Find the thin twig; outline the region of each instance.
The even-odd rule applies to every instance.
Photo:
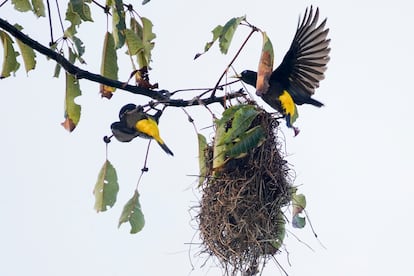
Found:
[[[4,0],[0,5],[0,8],[5,4],[9,1],[8,0]]]
[[[231,67],[234,62],[241,52],[242,50],[245,46],[250,38],[253,34],[253,33],[257,31],[258,29],[254,27],[252,27],[252,29],[248,36],[247,36],[245,40],[239,49],[236,54],[226,68],[220,77],[218,81],[215,86],[214,91],[213,89],[212,96],[214,97],[218,86],[230,67]]]
[[[45,1],[47,2],[47,7],[49,20],[50,36],[51,38],[50,45],[53,45],[55,42],[53,36],[53,28],[51,14],[50,5],[49,0]]]
[[[54,1],[56,2],[56,4],[58,15],[61,28],[62,32],[63,33],[64,33],[64,29],[63,22],[61,14],[59,5],[58,0]]]

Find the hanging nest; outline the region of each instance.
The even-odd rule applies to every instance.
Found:
[[[278,253],[282,245],[285,234],[285,218],[282,209],[290,203],[292,196],[292,184],[289,178],[289,169],[287,163],[280,154],[281,145],[277,138],[278,121],[272,115],[253,105],[240,105],[227,109],[223,114],[222,119],[216,121],[216,135],[211,145],[200,141],[200,159],[201,171],[200,186],[202,195],[200,211],[197,217],[203,246],[202,252],[217,257],[226,272],[234,275],[239,272],[243,275],[254,275],[258,273],[260,264],[264,265],[267,259]]]

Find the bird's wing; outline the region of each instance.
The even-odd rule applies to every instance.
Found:
[[[319,11],[318,7],[313,15],[313,8],[310,6],[310,10],[306,9],[305,14],[301,22],[300,20],[292,43],[282,62],[276,70],[271,75],[270,81],[278,81],[288,88],[293,97],[309,97],[314,94],[315,88],[319,87],[319,83],[324,77],[324,73],[327,68],[326,66],[329,60],[329,54],[330,50],[329,45],[330,39],[327,39],[329,29],[325,29],[326,19],[317,27],[319,16]]]

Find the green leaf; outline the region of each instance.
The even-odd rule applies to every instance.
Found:
[[[43,1],[44,0],[31,0],[33,8],[33,11],[37,17],[45,17],[45,7]]]
[[[206,138],[201,134],[198,133],[198,137],[199,155],[199,170],[200,168],[199,175],[199,185],[200,187],[203,183],[206,177],[207,173],[207,167],[208,162],[207,155],[208,146]]]
[[[143,49],[139,54],[138,58],[138,62],[141,68],[145,66],[149,67],[149,64],[151,60],[151,56],[152,48],[153,50],[155,44],[153,41],[156,37],[156,35],[152,32],[153,26],[152,22],[148,19],[142,16],[141,20],[143,24],[143,34],[142,38],[143,44]]]
[[[235,31],[242,21],[246,19],[246,18],[247,17],[244,16],[240,17],[236,17],[231,19],[223,26],[219,25],[215,27],[212,31],[213,35],[213,39],[205,44],[204,51],[205,52],[196,54],[195,59],[197,58],[209,50],[218,39],[219,43],[219,47],[221,51],[223,54],[227,54],[230,45],[234,35]]]
[[[21,12],[26,12],[32,10],[32,7],[29,1],[27,0],[13,0],[11,1],[14,6],[15,9]]]
[[[261,95],[266,93],[269,88],[269,80],[271,75],[273,71],[273,67],[274,55],[272,43],[266,33],[267,32],[262,32],[263,39],[263,43],[261,55],[258,68],[256,87],[257,92]]]
[[[16,41],[20,50],[21,55],[22,54],[24,65],[25,65],[26,73],[35,68],[36,64],[36,60],[35,59],[36,55],[33,49],[22,42],[20,40],[16,39]],[[16,24],[13,26],[20,30],[24,29],[22,27],[22,26]]]
[[[234,117],[231,124],[231,128],[229,128],[223,142],[225,143],[229,143],[233,141],[233,140],[246,132],[250,126],[252,122],[256,117],[259,113],[253,105],[242,105],[240,109],[239,109],[234,113]]]
[[[18,64],[16,57],[20,54],[19,53],[15,51],[13,46],[13,42],[11,38],[7,33],[0,30],[0,38],[2,42],[3,46],[3,60],[2,71],[0,77],[0,79],[4,78],[9,77],[11,72],[16,72],[20,66],[19,62]]]
[[[71,6],[71,10],[75,13],[79,15],[80,18],[84,21],[88,21],[93,22],[93,20],[91,16],[91,13],[89,5],[85,3],[89,2],[91,1],[77,0],[70,0],[69,5]]]
[[[306,222],[305,218],[299,215],[303,212],[302,211],[306,208],[306,197],[302,194],[298,194],[294,193],[292,196],[292,204],[293,208],[292,213],[292,223],[293,227],[298,228],[302,228],[305,226]]]
[[[132,56],[137,55],[139,51],[143,49],[143,44],[141,39],[134,31],[130,29],[126,29],[125,32],[126,42],[128,49],[128,53]],[[131,19],[134,20],[136,19]]]
[[[246,17],[244,16],[240,17],[238,17],[230,19],[224,26],[222,30],[222,33],[220,37],[219,42],[220,49],[223,54],[227,54],[229,46],[230,46],[232,39],[237,28],[244,19],[245,21]]]
[[[145,224],[145,220],[144,217],[139,200],[139,194],[137,190],[136,189],[133,196],[127,203],[124,207],[121,216],[119,220],[118,228],[124,223],[129,222],[131,226],[131,228],[130,233],[133,234],[137,233],[142,230]]]
[[[63,127],[71,133],[76,127],[80,119],[81,106],[75,103],[75,98],[81,95],[80,85],[78,79],[74,76],[66,72],[66,80],[65,103],[65,120],[62,124]],[[69,61],[73,63],[75,60],[75,55],[69,48]]]
[[[53,77],[58,78],[59,78],[60,72],[61,72],[61,68],[62,68],[60,64],[56,63],[54,71]]]
[[[213,36],[213,37],[212,41],[206,43],[205,47],[204,48],[204,52],[206,52],[211,48],[215,41],[219,38],[222,33],[223,29],[223,26],[219,25],[212,30]]]
[[[71,38],[74,43],[77,50],[78,55],[81,56],[84,54],[85,50],[84,44],[83,43],[78,37],[74,36],[71,37]]]
[[[153,41],[157,36],[152,32],[153,25],[151,21],[145,17],[141,17],[142,25],[137,21],[133,18],[131,18],[130,25],[131,30],[126,30],[126,41],[128,45],[129,53],[131,55],[136,55],[138,63],[140,68],[147,66],[148,67],[151,60],[151,53],[153,48],[155,44]]]
[[[107,206],[111,207],[115,204],[119,187],[117,178],[117,174],[115,169],[108,159],[106,160],[99,173],[97,181],[94,188],[95,202],[94,209],[98,212],[107,211]]]
[[[285,236],[286,232],[285,227],[286,222],[284,216],[282,212],[279,212],[276,222],[277,223],[276,234],[275,232],[276,236],[271,242],[272,246],[278,249],[283,245],[283,243]]]
[[[66,37],[70,37],[74,36],[77,32],[76,27],[80,25],[82,22],[82,20],[78,13],[74,12],[72,6],[70,2],[69,2],[67,7],[65,20],[69,21],[71,24],[71,26],[66,29],[64,33],[64,34]]]
[[[101,64],[101,75],[114,80],[118,80],[118,71],[117,58],[114,38],[111,33],[107,32],[105,36],[103,47],[102,57]],[[100,93],[105,97],[110,97],[115,90],[115,88],[100,84]]]
[[[215,173],[214,175],[217,176],[220,170],[224,165],[226,161],[225,158],[226,149],[226,145],[223,141],[226,133],[226,121],[222,119],[218,120],[215,121],[216,128],[214,141],[213,148],[213,169]]]
[[[245,156],[249,151],[262,145],[266,138],[266,134],[262,126],[259,125],[247,131],[244,135],[240,136],[240,137],[236,143],[229,146],[226,152],[226,156],[230,158],[241,158]]]
[[[306,197],[302,194],[296,194],[296,193],[292,195],[292,200],[293,210],[292,212],[294,217],[297,214],[301,213],[306,207]]]
[[[125,13],[122,0],[115,0],[113,4],[112,5],[112,19],[113,35],[115,43],[116,49],[120,48],[124,45],[125,41],[125,31],[126,27],[125,20]]]

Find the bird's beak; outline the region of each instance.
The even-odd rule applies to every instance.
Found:
[[[230,76],[230,78],[234,78],[241,79],[241,75],[239,74],[234,75]]]

